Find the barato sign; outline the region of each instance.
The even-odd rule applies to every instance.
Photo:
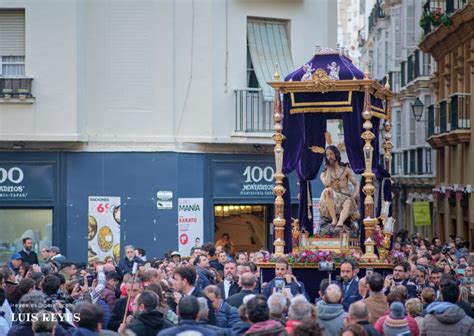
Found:
[[[0,200],[26,200],[30,201],[45,200],[53,200],[53,176],[54,172],[53,165],[13,164],[0,163]]]
[[[179,251],[182,256],[190,256],[191,248],[195,246],[200,246],[203,238],[203,198],[178,198],[178,235]]]

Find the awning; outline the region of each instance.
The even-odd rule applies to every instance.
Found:
[[[264,100],[268,101],[272,101],[274,97],[274,90],[266,82],[274,80],[274,64],[278,62],[280,75],[284,76],[289,73],[294,69],[286,27],[286,23],[277,21],[261,19],[248,19],[247,35],[248,43],[251,58],[256,76],[259,84],[262,89]]]

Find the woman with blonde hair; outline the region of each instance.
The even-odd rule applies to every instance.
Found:
[[[408,315],[415,319],[419,328],[421,328],[421,324],[423,320],[423,318],[421,314],[423,310],[423,305],[420,299],[416,298],[410,298],[405,304],[405,308]]]

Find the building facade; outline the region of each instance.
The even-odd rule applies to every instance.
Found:
[[[135,244],[145,248],[150,256],[160,256],[166,251],[178,249],[188,237],[182,236],[180,218],[189,200],[199,199],[199,239],[208,241],[226,230],[231,231],[235,221],[254,235],[233,238],[239,246],[260,248],[270,243],[273,197],[271,193],[273,112],[273,93],[265,82],[273,78],[274,63],[278,63],[281,76],[307,61],[316,44],[335,48],[337,27],[336,2],[308,0],[296,2],[289,0],[271,4],[266,1],[127,1],[20,1],[0,0],[0,31],[9,33],[0,35],[0,150],[0,222],[2,258],[20,245],[20,239],[26,235],[35,236],[39,247],[57,244],[70,259],[83,260],[88,246],[88,219],[91,214],[91,204],[105,197],[120,199],[119,223],[120,229],[113,240],[113,245]],[[248,215],[246,221],[237,218]]]
[[[425,35],[419,46],[422,51],[428,53],[436,60],[436,71],[431,78],[431,82],[435,95],[428,107],[427,117],[428,121],[428,142],[436,153],[436,186],[434,190],[435,197],[436,231],[442,238],[446,238],[450,235],[459,235],[472,242],[474,235],[474,205],[471,192],[474,181],[474,149],[471,143],[472,134],[471,121],[474,116],[473,94],[474,82],[474,0],[464,1],[445,1],[441,5],[434,1],[426,1],[423,7],[425,20],[421,22],[425,30]]]
[[[416,100],[423,102],[425,111],[434,98],[430,83],[430,76],[435,70],[434,63],[429,55],[418,49],[417,45],[422,36],[423,32],[418,24],[422,10],[422,0],[394,1],[377,1],[371,11],[368,20],[369,35],[363,47],[362,52],[369,61],[368,65],[374,78],[384,82],[388,79],[391,89],[396,95],[391,99],[393,147],[392,175],[394,199],[392,206],[393,213],[398,222],[397,228],[406,230],[411,233],[418,232],[431,237],[434,228],[433,201],[432,190],[434,186],[435,167],[434,162],[434,154],[426,141],[427,119],[416,120],[412,107]],[[418,226],[415,219],[414,202],[426,202],[422,204],[429,207],[431,225]]]

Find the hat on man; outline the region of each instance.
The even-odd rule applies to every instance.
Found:
[[[11,260],[22,260],[22,257],[20,253],[13,253],[11,257]]]
[[[173,251],[170,255],[171,257],[175,256],[179,256],[180,258],[180,255],[181,257],[180,252],[176,251]]]
[[[51,246],[49,249],[50,252],[54,252],[58,254],[59,252],[60,254],[60,249],[56,246]]]

